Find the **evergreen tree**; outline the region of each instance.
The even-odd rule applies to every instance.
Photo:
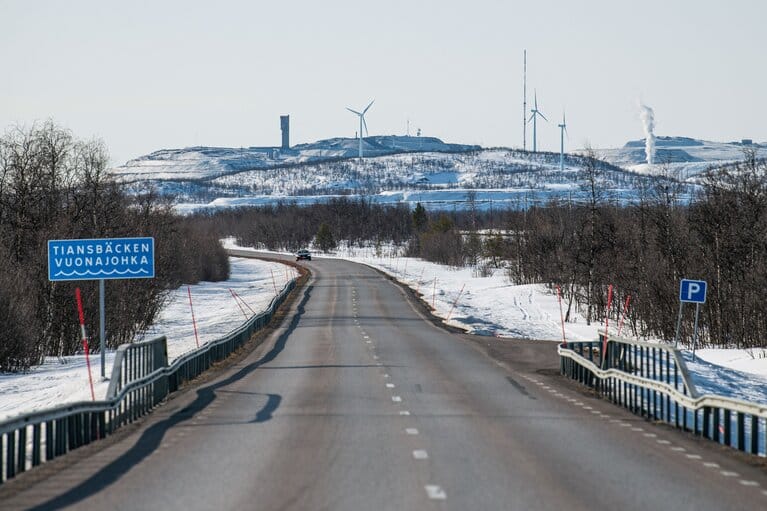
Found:
[[[421,232],[425,230],[427,226],[428,222],[428,215],[425,209],[420,202],[418,202],[412,214],[413,222],[416,231]]]
[[[315,242],[316,246],[320,248],[325,253],[336,248],[337,243],[334,237],[328,224],[323,222],[319,227],[318,231],[316,235]]]

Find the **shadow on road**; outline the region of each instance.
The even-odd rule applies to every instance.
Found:
[[[216,398],[216,391],[242,379],[261,366],[274,360],[285,347],[288,339],[297,326],[305,312],[305,305],[310,298],[313,286],[308,286],[287,329],[280,336],[271,350],[258,360],[244,367],[228,378],[214,384],[198,389],[196,399],[188,406],[170,416],[166,419],[147,428],[132,448],[102,469],[95,475],[64,493],[31,509],[38,510],[57,509],[73,505],[105,489],[154,452],[159,446],[168,430],[190,419],[198,412],[210,405]],[[281,396],[274,394],[262,394],[267,396],[267,402],[255,415],[251,423],[261,423],[270,420],[282,401]]]

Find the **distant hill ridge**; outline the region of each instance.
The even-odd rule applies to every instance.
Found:
[[[311,143],[299,144],[286,149],[275,147],[251,147],[233,148],[211,147],[192,147],[180,149],[162,149],[132,160],[112,170],[113,174],[122,180],[130,182],[148,179],[159,180],[188,179],[207,179],[247,170],[278,168],[300,163],[313,163],[358,157],[359,138],[332,138]],[[388,136],[363,137],[363,152],[366,157],[371,157],[412,152],[439,152],[450,153],[480,150],[481,146],[446,143],[434,137]]]

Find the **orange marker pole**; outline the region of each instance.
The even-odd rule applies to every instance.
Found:
[[[82,342],[85,355],[90,385],[92,400],[95,401],[95,394],[89,356],[89,345],[86,333],[84,318],[84,313],[82,303],[80,288],[78,287],[75,291],[76,300],[78,309],[79,321],[81,329]]]

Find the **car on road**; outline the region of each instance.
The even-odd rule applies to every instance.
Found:
[[[308,250],[304,249],[300,250],[296,253],[296,261],[302,260],[302,259],[311,261],[311,254]]]

